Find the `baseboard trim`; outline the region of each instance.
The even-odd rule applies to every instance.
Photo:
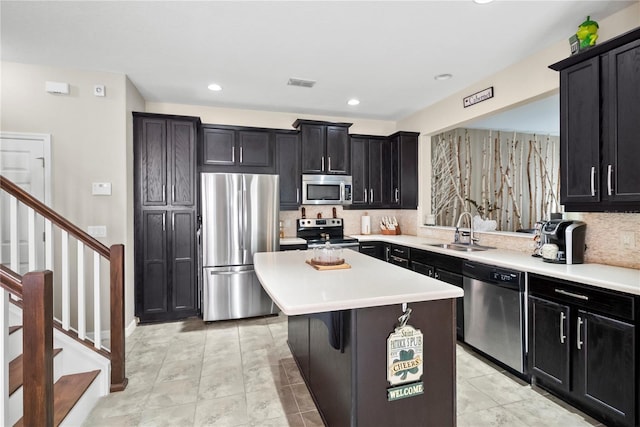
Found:
[[[125,329],[125,337],[129,337],[134,331],[136,328],[139,321],[140,320],[136,317],[134,317],[127,327]]]

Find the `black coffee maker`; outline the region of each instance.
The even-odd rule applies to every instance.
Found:
[[[545,257],[544,245],[543,246],[543,261],[547,262],[567,264],[582,264],[584,261],[586,227],[586,223],[580,221],[555,219],[546,222],[542,228],[542,235],[544,244],[556,245],[557,247],[557,252],[554,257]]]

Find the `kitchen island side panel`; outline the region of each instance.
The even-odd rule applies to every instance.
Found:
[[[399,426],[403,425],[426,426],[456,426],[456,362],[455,298],[413,303],[408,304],[412,311],[408,324],[423,332],[423,374],[424,394],[390,402],[387,399],[386,389],[390,386],[386,379],[387,362],[387,338],[397,324],[402,311],[402,305],[395,305],[357,309],[352,324],[356,328],[354,362],[353,366],[356,371],[354,375],[356,398],[356,417],[358,426]]]

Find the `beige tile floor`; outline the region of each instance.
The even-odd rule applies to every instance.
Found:
[[[102,398],[86,421],[84,426],[284,426],[301,427],[324,426],[287,346],[287,325],[285,315],[275,317],[208,323],[195,318],[180,322],[139,326],[127,340],[126,348],[129,385],[125,391]],[[465,347],[457,345],[457,397],[458,426],[556,426],[560,427],[597,426],[597,422],[560,401],[508,374],[477,356]]]

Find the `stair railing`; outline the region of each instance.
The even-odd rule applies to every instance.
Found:
[[[23,364],[30,368],[23,371],[23,426],[52,426],[54,417],[53,402],[53,288],[51,271],[37,272],[30,272],[21,277],[6,267],[0,265],[0,281],[2,298],[0,322],[2,329],[3,352],[0,356],[2,367],[1,386],[3,403],[0,414],[0,424],[10,425],[9,410],[8,339],[8,328],[9,294],[22,299],[23,319]]]
[[[55,327],[95,351],[110,359],[111,363],[110,388],[112,392],[124,390],[128,382],[125,376],[124,296],[124,245],[116,244],[108,248],[62,216],[41,202],[4,176],[0,176],[0,189],[7,193],[9,198],[10,238],[10,267],[14,272],[20,269],[20,252],[18,230],[20,220],[25,220],[24,215],[19,219],[18,210],[19,203],[26,206],[26,219],[28,231],[28,271],[36,271],[36,214],[44,218],[44,269],[56,272],[60,278],[60,291],[54,292],[56,312],[52,311]],[[109,331],[108,346],[102,332],[101,261],[109,262]],[[92,279],[93,303],[91,307],[87,301],[86,277],[93,269]],[[60,234],[60,257],[54,257],[54,225]],[[76,240],[76,257],[72,257],[69,250],[72,240]],[[76,311],[72,314],[72,290],[76,292]],[[92,262],[85,262],[86,251],[93,252]],[[87,324],[93,324],[92,337],[87,331]],[[93,310],[93,317],[88,314],[87,306]]]

